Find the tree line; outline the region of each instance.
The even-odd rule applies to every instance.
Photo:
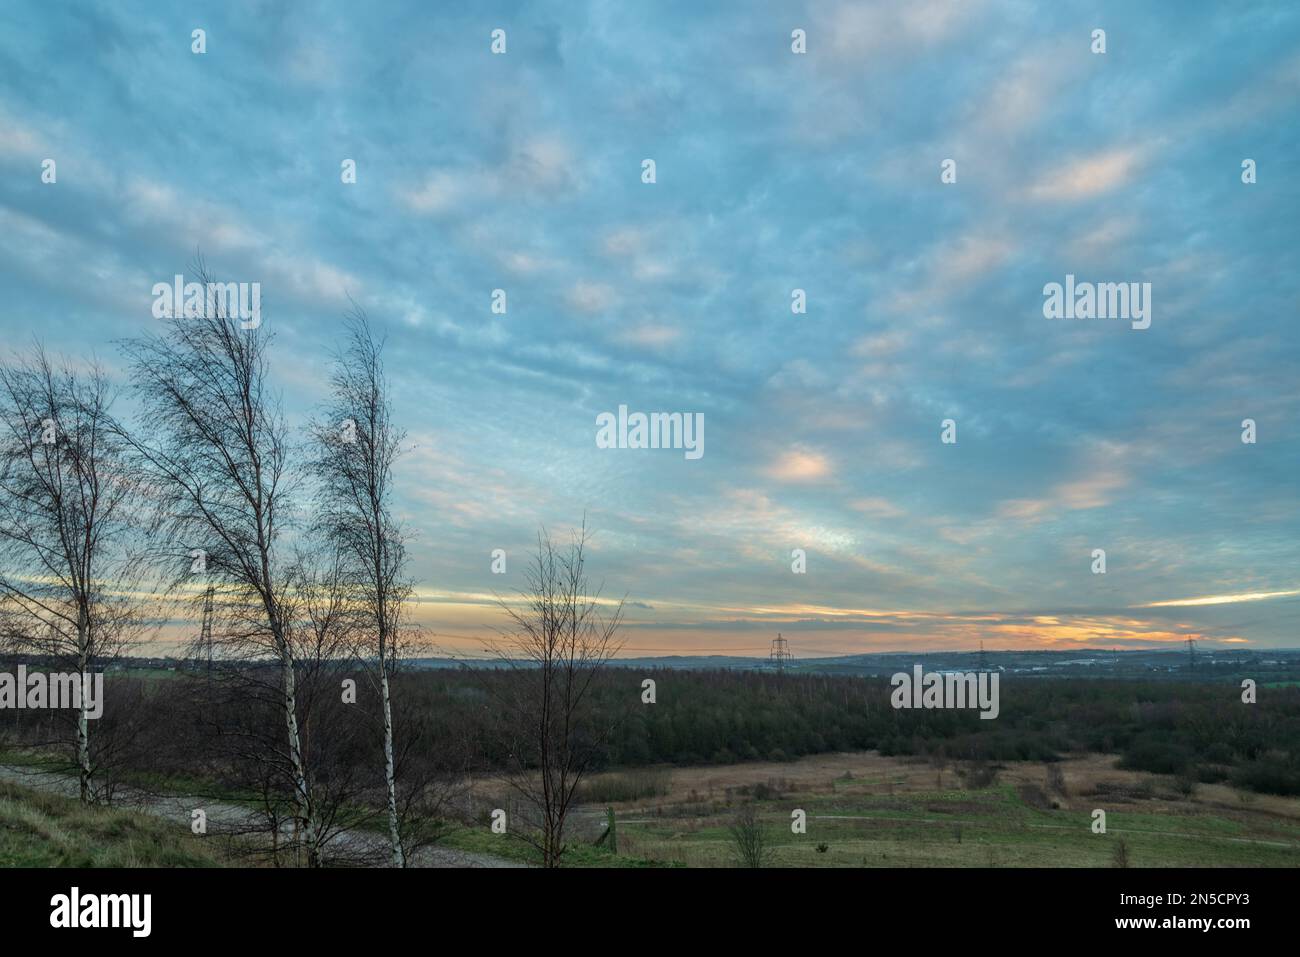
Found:
[[[1259,705],[1242,705],[1232,684],[1147,682],[1119,679],[1028,678],[1003,685],[1002,711],[997,721],[982,721],[970,710],[894,710],[888,679],[731,670],[695,671],[619,667],[614,663],[589,675],[586,707],[568,746],[581,755],[584,772],[654,766],[790,760],[819,753],[866,750],[958,763],[1051,762],[1081,751],[1117,754],[1125,767],[1207,783],[1228,782],[1248,790],[1285,795],[1300,795],[1300,687],[1269,688]],[[505,702],[516,700],[523,711],[537,707],[536,684],[542,669],[521,662],[516,667],[492,669],[402,667],[392,675],[394,698],[403,702],[395,737],[408,745],[396,757],[403,774],[420,779],[437,798],[435,819],[474,814],[457,785],[466,775],[514,774],[525,780],[541,763],[540,752],[523,741],[518,729],[532,726]],[[204,730],[184,731],[188,715],[217,714],[235,726],[259,726],[256,702],[240,699],[209,710],[195,701],[194,682],[203,682],[203,665],[192,661],[189,674],[178,679],[138,678],[115,681],[115,693],[127,699],[135,694],[155,715],[145,723],[161,732],[138,738],[130,763],[145,768],[165,763],[169,773],[189,779],[205,771],[193,739],[213,737]],[[312,739],[312,760],[337,786],[372,763],[365,751],[348,737],[348,710],[333,693],[339,676],[355,673],[355,666],[343,660],[309,709],[312,728],[332,729]],[[124,703],[108,708],[100,731],[107,736],[131,709]],[[656,681],[656,703],[645,704],[641,690],[647,677]],[[376,710],[374,696],[360,706]],[[242,780],[226,772],[228,785]]]

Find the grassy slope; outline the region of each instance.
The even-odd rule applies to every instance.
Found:
[[[189,835],[170,823],[146,814],[80,804],[77,800],[0,782],[0,867],[218,867],[224,864],[200,839]]]

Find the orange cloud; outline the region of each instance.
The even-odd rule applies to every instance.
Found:
[[[1228,604],[1265,600],[1280,597],[1287,597],[1300,595],[1300,590],[1243,593],[1172,600],[1149,603],[1142,606],[1148,608],[1198,606]]]
[[[814,451],[796,449],[785,452],[765,469],[765,474],[779,481],[788,482],[812,482],[821,480],[830,474],[830,464],[826,456]]]
[[[1069,201],[1082,199],[1110,191],[1128,181],[1140,165],[1142,153],[1134,148],[1117,148],[1080,159],[1062,168],[1055,168],[1029,187],[1028,194],[1031,199],[1053,201]]]

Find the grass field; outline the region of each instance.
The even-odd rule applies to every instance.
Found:
[[[224,865],[211,848],[172,823],[144,813],[83,805],[75,799],[0,782],[0,867],[215,867]]]
[[[938,768],[925,762],[869,754],[825,755],[797,762],[672,770],[669,794],[616,804],[619,852],[640,860],[696,866],[726,866],[734,860],[728,828],[739,806],[752,802],[760,814],[774,866],[884,867],[945,866],[1000,867],[1115,866],[1121,840],[1130,866],[1300,867],[1300,800],[1256,795],[1219,785],[1200,785],[1187,795],[1175,779],[1117,769],[1113,756],[1087,755],[1059,763],[1060,777],[1051,776],[1044,764],[1009,763],[1000,767],[993,782],[976,782],[968,769]],[[792,834],[790,813],[798,808],[807,814],[807,833]],[[1092,830],[1094,808],[1106,811],[1106,834]],[[583,814],[588,833],[598,825],[595,812]]]
[[[490,855],[530,865],[541,866],[541,854],[536,848],[509,835],[492,834],[486,827],[455,827],[442,838],[440,845],[458,850]],[[615,854],[581,839],[571,840],[562,861],[562,867],[579,868],[603,868],[680,867],[681,863],[670,860],[653,860],[626,853]]]
[[[588,801],[571,813],[566,867],[732,866],[735,862],[729,827],[740,808],[757,809],[774,867],[1113,867],[1121,853],[1132,867],[1300,867],[1300,800],[1241,791],[1225,785],[1190,785],[1175,778],[1120,769],[1113,755],[1080,755],[1054,765],[1010,762],[995,766],[947,765],[866,752],[822,755],[795,761],[626,770],[593,776],[581,790]],[[191,837],[182,824],[138,812],[82,806],[70,798],[0,781],[0,866],[222,866],[221,846]],[[440,847],[522,863],[538,863],[538,852],[512,834],[494,835],[485,823],[450,824]],[[497,807],[499,782],[481,777],[472,786],[479,809]],[[618,854],[593,844],[606,827],[606,806],[615,810]],[[791,833],[791,812],[805,812],[807,833]],[[1106,811],[1106,834],[1093,833],[1093,811]]]

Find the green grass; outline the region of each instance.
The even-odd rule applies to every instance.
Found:
[[[113,676],[129,677],[147,680],[173,680],[184,675],[184,673],[164,668],[130,667],[116,667],[109,670]]]
[[[776,865],[804,867],[929,867],[1111,867],[1122,838],[1132,867],[1263,867],[1300,865],[1300,824],[1284,816],[1178,799],[1168,784],[1154,778],[1120,792],[1073,798],[1071,809],[1047,807],[1041,797],[1031,804],[1014,785],[1001,783],[975,791],[957,786],[895,793],[890,775],[834,779],[832,790],[756,801]],[[173,826],[134,814],[81,808],[77,802],[0,784],[0,866],[57,866],[65,862],[88,866],[173,866],[158,858],[178,854],[176,866],[212,866],[209,858],[186,864],[186,854],[213,855],[212,848]],[[673,806],[661,817],[649,810],[623,809],[618,815],[619,855],[572,838],[563,867],[731,866],[733,855],[728,828],[737,806],[702,801]],[[495,835],[485,823],[477,826],[449,825],[438,844],[538,866],[541,854],[514,835]],[[599,796],[638,795],[636,801],[659,795],[667,785],[655,774],[605,775]],[[178,793],[212,793],[200,781],[150,780]],[[50,765],[48,756],[11,751],[0,756],[6,764]],[[117,840],[126,824],[97,824],[97,815],[119,813],[134,828],[124,846]],[[807,834],[797,836],[790,831],[790,812],[795,807],[807,811]],[[1090,810],[1095,807],[1107,810],[1107,834],[1092,834]],[[228,794],[224,800],[251,804],[247,795]],[[104,861],[86,859],[100,852]],[[379,832],[382,820],[369,824]]]
[[[121,769],[116,776],[122,784],[155,793],[185,796],[200,796],[207,799],[258,810],[262,807],[262,798],[254,791],[217,786],[213,781],[196,776],[180,774],[163,774],[153,771],[140,771]],[[0,749],[0,764],[37,769],[76,777],[78,767],[66,759],[40,749]]]
[[[10,749],[0,748],[0,764],[24,767],[38,768],[52,771],[70,769],[75,774],[75,767],[66,760],[43,750],[14,748]]]
[[[85,805],[74,799],[0,782],[0,867],[93,867],[97,868],[182,867],[221,867],[225,863],[213,847],[172,824],[143,813]]]
[[[1170,814],[1144,810],[1143,803],[1115,806],[1099,800],[1096,806],[1107,808],[1107,834],[1093,834],[1090,809],[1042,809],[1025,804],[1014,787],[998,785],[974,792],[957,789],[896,795],[868,794],[855,788],[863,782],[851,780],[831,794],[804,795],[757,803],[774,866],[813,867],[911,866],[1004,867],[1112,867],[1118,842],[1124,840],[1132,867],[1240,867],[1297,866],[1300,862],[1300,827],[1286,820],[1252,818],[1249,822],[1211,807],[1194,814]],[[728,829],[734,808],[696,816],[654,818],[631,811],[618,825],[621,842],[631,855],[694,866],[728,866],[735,862]],[[807,834],[792,834],[790,812],[797,807],[807,812]]]
[[[518,838],[509,834],[493,834],[487,825],[479,827],[454,827],[441,838],[438,845],[458,850],[492,855],[502,859],[541,866],[540,851]],[[561,860],[561,866],[572,868],[629,868],[675,866],[670,862],[653,861],[624,854],[614,854],[604,849],[572,839]]]

